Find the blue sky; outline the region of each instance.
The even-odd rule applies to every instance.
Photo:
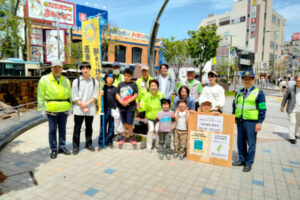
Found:
[[[202,19],[206,18],[211,13],[217,14],[232,10],[231,9],[233,0],[170,0],[168,5],[160,20],[160,26],[158,34],[158,37],[169,37],[173,36],[177,39],[187,38],[187,31],[196,29]],[[120,28],[149,33],[154,19],[156,16],[164,0],[69,0],[80,4],[107,10],[108,12],[109,20]],[[287,20],[286,33],[285,40],[290,40],[292,32],[300,32],[300,0],[273,0],[273,8]]]

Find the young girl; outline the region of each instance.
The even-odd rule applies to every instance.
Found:
[[[172,126],[172,122],[175,116],[174,117],[174,112],[170,110],[170,100],[166,99],[162,99],[161,101],[162,109],[164,110],[159,111],[157,117],[157,118],[159,122],[158,137],[159,135],[159,147],[158,151],[160,159],[164,159],[164,155],[166,155],[166,157],[169,161],[171,158],[171,152],[172,154],[171,146]]]

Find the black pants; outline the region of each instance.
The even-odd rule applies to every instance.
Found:
[[[93,131],[92,126],[93,120],[93,116],[84,116],[74,115],[74,121],[75,123],[73,135],[73,150],[78,151],[80,147],[80,136],[81,128],[83,121],[84,120],[85,120],[85,124],[86,128],[85,132],[86,140],[86,147],[91,146],[92,146],[92,135]]]

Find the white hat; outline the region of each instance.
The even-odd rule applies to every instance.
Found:
[[[190,72],[195,72],[195,69],[193,68],[187,68],[187,70],[185,71]]]
[[[54,60],[53,62],[52,60],[51,67],[59,66],[62,67],[63,65],[61,61],[59,60]]]
[[[207,98],[203,98],[201,99],[200,97],[200,105],[201,105],[206,102],[212,103],[211,104],[212,106],[213,102],[211,99]]]
[[[149,66],[147,65],[142,65],[141,70],[145,70],[149,71]]]

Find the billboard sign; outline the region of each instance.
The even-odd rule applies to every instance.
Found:
[[[89,7],[81,5],[76,4],[76,26],[80,28],[81,28],[82,24],[81,26],[82,21],[86,21],[89,17],[93,16],[97,16],[97,15],[101,18],[99,19],[104,19],[107,23],[108,16],[108,12],[106,10],[96,9],[98,8]]]
[[[231,46],[231,36],[226,36],[225,38],[224,36],[220,42],[220,46]]]
[[[42,29],[31,29],[31,36],[30,34],[31,40],[31,45],[43,46],[43,33]]]
[[[47,63],[49,63],[53,61],[58,59],[58,49],[57,34],[57,30],[46,30],[46,51],[45,49],[46,54],[45,59]],[[63,63],[65,60],[65,54],[64,50],[65,46],[65,31],[63,30],[59,30],[59,49],[60,59]]]
[[[56,22],[58,17],[60,23],[73,26],[75,25],[75,4],[73,3],[63,1],[59,0],[55,1],[51,0],[28,0],[27,3],[27,17],[29,17],[40,21],[55,22]]]
[[[112,32],[112,35],[128,38],[133,39],[144,40],[148,41],[150,36],[148,35],[150,34],[145,33],[137,32],[124,29],[118,29],[120,30],[116,30],[113,34]]]
[[[32,54],[32,61],[34,61],[38,62],[43,63],[43,47],[37,46],[32,46],[32,52],[31,50]]]
[[[300,40],[300,32],[296,33],[293,33],[292,37],[292,41],[299,40]]]

